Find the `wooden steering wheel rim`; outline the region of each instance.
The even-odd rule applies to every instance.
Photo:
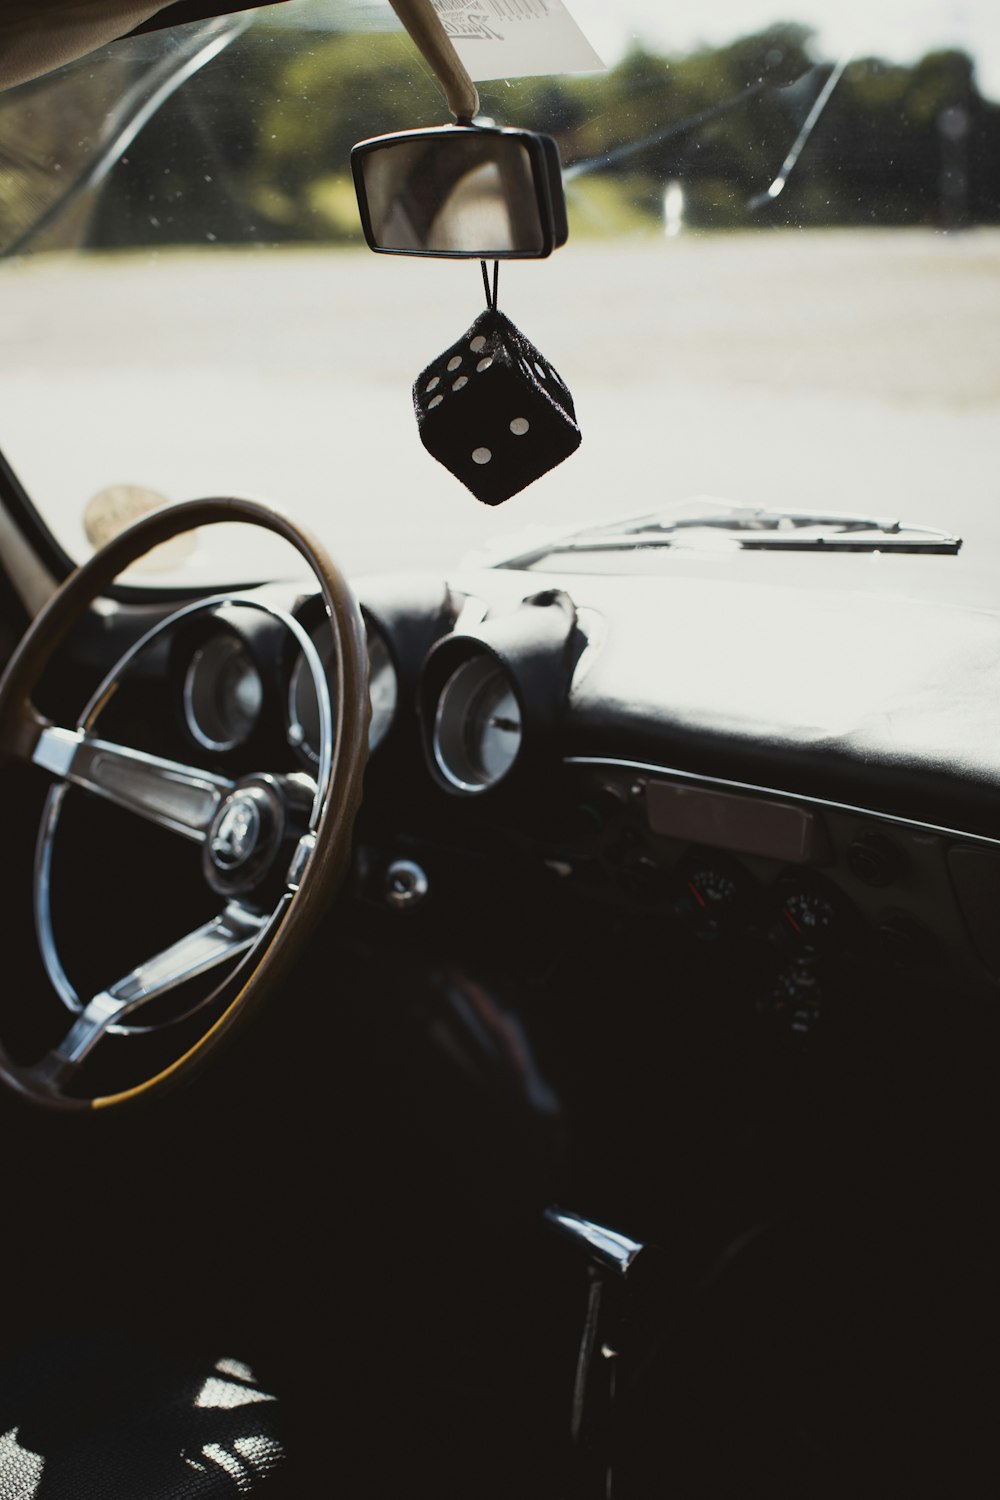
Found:
[[[248,523],[267,529],[290,543],[308,563],[318,583],[330,619],[336,676],[331,773],[316,828],[315,845],[280,923],[270,925],[268,938],[253,950],[249,974],[238,966],[239,988],[195,1044],[157,1074],[121,1092],[86,1099],[43,1091],[34,1086],[30,1069],[13,1061],[0,1043],[0,1083],[34,1103],[66,1112],[101,1110],[150,1097],[192,1076],[257,1006],[286,971],[334,895],[349,861],[353,824],[361,799],[370,713],[364,625],[348,584],[317,539],[281,512],[249,499],[225,497],[190,501],[153,512],[117,535],[64,581],[30,625],[15,650],[0,681],[0,761],[29,760],[46,723],[32,704],[32,695],[53,654],[92,604],[124,569],[157,545],[197,527],[228,522]]]

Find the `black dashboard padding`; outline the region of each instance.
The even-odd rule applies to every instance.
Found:
[[[453,629],[462,600],[452,595],[440,577],[417,574],[373,575],[364,579],[362,611],[380,630],[391,648],[397,671],[402,682],[408,686],[416,682],[427,654],[436,641]]]

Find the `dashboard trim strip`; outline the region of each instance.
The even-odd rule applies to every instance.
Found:
[[[985,835],[923,822],[876,810],[790,791],[727,779],[652,763],[605,756],[565,756],[562,762],[567,765],[615,768],[643,774],[653,775],[774,799],[789,800],[813,807],[875,820],[924,833],[972,842],[1000,849],[1000,839]]]

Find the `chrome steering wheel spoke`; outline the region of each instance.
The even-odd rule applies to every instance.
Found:
[[[116,1108],[168,1089],[206,1063],[280,983],[294,957],[318,926],[349,865],[352,825],[361,800],[371,714],[364,623],[349,586],[318,541],[280,511],[234,495],[190,501],[149,514],[115,536],[65,579],[28,627],[0,675],[0,763],[32,763],[52,776],[36,839],[33,886],[35,927],[43,966],[56,996],[72,1015],[62,1040],[34,1066],[9,1054],[0,1029],[0,1087],[52,1110],[75,1112]],[[316,775],[241,767],[251,752],[223,764],[243,769],[235,780],[181,761],[100,738],[98,724],[112,698],[125,716],[144,712],[138,697],[118,690],[140,655],[167,646],[144,677],[177,696],[179,685],[172,666],[170,633],[234,606],[268,616],[287,631],[312,680],[319,711]],[[79,996],[60,958],[53,908],[53,851],[70,786],[85,790],[197,845],[203,885],[214,895],[218,915],[105,988]],[[292,610],[256,591],[201,596],[158,618],[109,667],[70,728],[53,725],[38,711],[33,698],[55,653],[119,576],[153,547],[198,528],[239,522],[258,527],[290,545],[307,564],[322,600],[331,635],[329,671],[311,637]],[[140,1078],[117,1088],[118,1048],[103,1038],[162,1032],[164,1045],[154,1053],[136,1042]],[[87,1089],[85,1063],[97,1047],[109,1066],[103,1092]],[[76,945],[113,939],[97,915],[93,929],[73,927]],[[75,891],[63,865],[58,898],[63,917],[74,912]],[[101,912],[112,912],[111,881],[94,890]],[[168,881],[165,908],[171,903],[170,873],[155,850],[149,866]],[[176,851],[176,868],[198,881],[189,856]],[[166,715],[161,743],[171,743],[173,718]],[[213,972],[205,984],[183,989],[184,981]],[[138,615],[125,621],[129,631],[141,627]],[[131,883],[131,868],[114,875]]]
[[[223,800],[235,787],[231,780],[207,771],[96,738],[81,729],[69,730],[49,725],[41,730],[32,755],[33,763],[72,784],[87,789],[148,820],[198,842],[202,842]]]
[[[88,1002],[62,1040],[31,1070],[38,1082],[60,1090],[87,1059],[102,1038],[151,1001],[241,955],[251,948],[269,924],[269,916],[251,912],[233,901],[215,917],[132,970]]]

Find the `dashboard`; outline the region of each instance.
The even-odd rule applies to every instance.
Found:
[[[736,632],[704,629],[706,589],[692,626],[689,591],[672,580],[546,577],[495,568],[448,581],[420,576],[372,577],[357,583],[368,643],[371,701],[370,758],[350,891],[358,901],[417,932],[417,916],[467,898],[462,872],[471,858],[507,869],[510,883],[535,881],[542,904],[552,895],[603,922],[622,912],[643,926],[643,942],[727,953],[740,978],[745,1013],[805,1044],[862,980],[889,989],[918,985],[991,998],[1000,982],[1000,943],[993,914],[1000,895],[1000,822],[991,788],[999,778],[995,702],[956,671],[949,647],[981,655],[985,631],[1000,649],[996,617],[948,613],[932,646],[887,672],[882,657],[844,657],[843,615],[813,598],[807,631],[790,631],[787,596],[759,595]],[[145,670],[168,675],[179,754],[229,775],[267,769],[315,774],[321,708],[301,638],[306,636],[329,680],[331,667],[320,599],[287,586],[270,585],[241,596],[199,602],[171,631],[166,657]],[[851,602],[851,631],[900,632],[915,607],[880,595]],[[797,681],[805,653],[810,675]]]

